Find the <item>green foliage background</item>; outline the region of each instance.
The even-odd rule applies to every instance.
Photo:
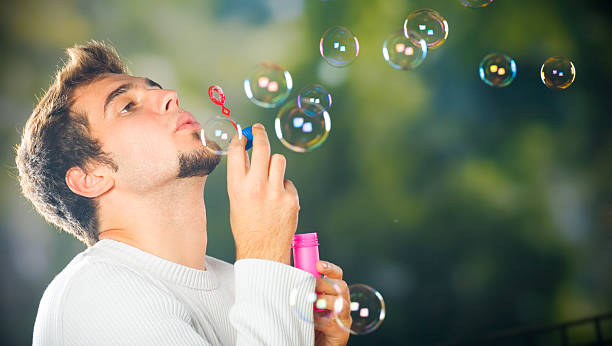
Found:
[[[475,10],[462,7],[457,0],[286,0],[146,1],[27,0],[0,4],[0,162],[5,173],[0,176],[0,262],[0,344],[29,344],[38,302],[48,282],[85,246],[45,223],[20,194],[15,175],[13,148],[37,98],[48,85],[65,48],[94,38],[114,44],[135,75],[147,76],[179,92],[182,104],[202,120],[218,111],[205,96],[209,84],[223,85],[234,116],[241,124],[264,123],[273,141],[273,150],[288,156],[288,174],[300,191],[301,210],[299,232],[319,232],[321,257],[341,265],[348,283],[365,283],[378,289],[387,301],[387,318],[378,330],[370,335],[350,338],[353,345],[427,345],[484,334],[504,328],[565,321],[612,310],[612,131],[610,85],[612,81],[611,6],[608,2],[553,0],[497,0],[489,7]],[[275,111],[258,108],[243,96],[242,81],[254,65],[262,61],[275,61],[292,72],[296,91],[315,81],[329,87],[334,98],[331,135],[323,146],[311,153],[300,154],[287,151],[272,134]],[[418,71],[404,72],[391,69],[381,57],[381,43],[389,33],[400,28],[407,13],[425,7],[435,9],[447,18],[451,30],[446,44],[431,53]],[[208,179],[206,198],[209,221],[209,254],[233,262],[224,162]],[[349,68],[339,69],[325,65],[318,52],[318,37],[332,25],[346,25],[359,37],[361,49],[358,59]],[[504,89],[491,89],[479,80],[476,70],[481,58],[497,50],[517,59],[517,80]],[[565,91],[548,90],[539,80],[539,68],[546,57],[569,56],[578,68],[575,84]],[[586,331],[574,337],[588,338]]]

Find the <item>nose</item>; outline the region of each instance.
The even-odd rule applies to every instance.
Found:
[[[171,90],[163,90],[164,94],[162,95],[161,100],[159,112],[161,114],[165,114],[173,112],[180,110],[180,108],[177,91]]]

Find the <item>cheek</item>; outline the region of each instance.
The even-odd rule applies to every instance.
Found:
[[[138,126],[118,126],[114,128],[107,142],[107,150],[112,153],[119,167],[119,178],[132,185],[137,181],[143,183],[147,181],[152,183],[157,180],[166,179],[176,174],[178,168],[177,150],[172,139],[172,134],[166,129],[155,123],[145,123]]]

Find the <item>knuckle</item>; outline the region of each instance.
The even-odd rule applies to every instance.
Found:
[[[345,281],[341,280],[338,281],[340,281],[339,283],[340,289],[342,294],[346,294],[349,293],[349,289],[347,283]],[[342,274],[341,271],[340,274]]]
[[[230,143],[230,145],[228,148],[228,155],[232,155],[232,156],[240,152],[241,148],[242,149],[240,145],[236,144],[237,142],[236,140],[236,143]],[[234,142],[233,140],[232,142]]]
[[[284,155],[277,153],[272,155],[272,160],[278,161],[278,163],[282,164],[286,163],[286,159]]]
[[[286,197],[286,203],[290,209],[294,210],[298,210],[300,209],[299,202],[296,197],[292,195],[288,195],[288,197]]]
[[[250,186],[249,192],[250,196],[258,196],[262,194],[264,192],[265,188],[265,184],[264,182],[260,180],[255,180]]]

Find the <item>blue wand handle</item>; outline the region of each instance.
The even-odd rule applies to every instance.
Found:
[[[242,134],[247,138],[247,142],[245,148],[245,150],[249,150],[251,147],[252,149],[253,141],[252,126],[250,126],[243,129],[242,130]]]

